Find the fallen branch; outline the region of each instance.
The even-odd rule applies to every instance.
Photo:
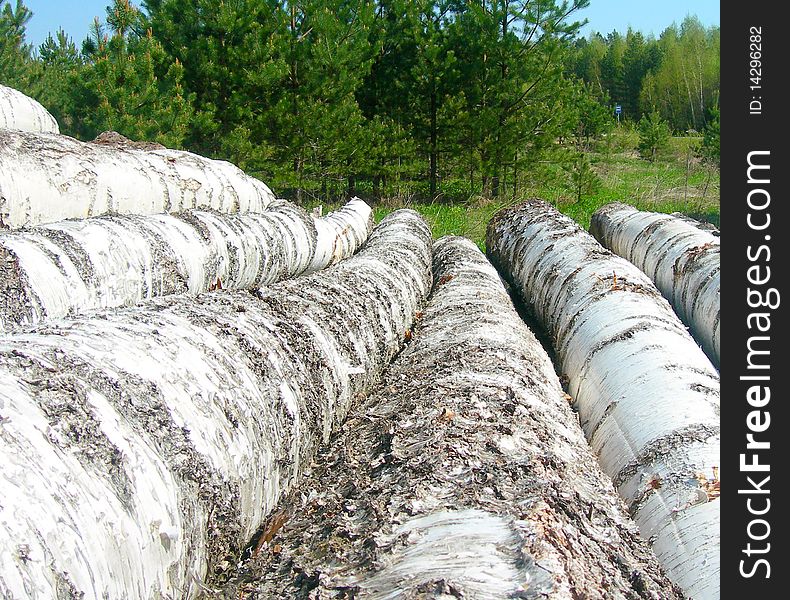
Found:
[[[98,308],[134,305],[152,297],[177,293],[198,294],[215,289],[249,289],[262,286],[312,270],[318,270],[352,255],[367,238],[372,223],[370,206],[355,198],[339,210],[317,220],[295,205],[282,204],[258,214],[226,215],[201,211],[145,216],[119,215],[41,225],[33,229],[0,233],[0,331]]]
[[[42,133],[59,133],[59,128],[55,119],[39,102],[12,88],[0,84],[0,129],[11,129]]]
[[[430,286],[430,230],[414,211],[397,211],[384,220],[359,254],[329,269],[268,287],[257,298],[245,291],[161,298],[137,307],[45,324],[31,331],[0,337],[0,458],[3,464],[3,496],[0,502],[0,597],[189,598],[218,581],[238,560],[243,546],[312,460],[316,449],[343,419],[353,398],[369,389],[400,346]]]
[[[680,318],[690,327],[691,332],[717,367],[720,360],[720,246],[719,237],[692,224],[689,219],[664,214],[640,211],[628,205],[616,203],[601,207],[592,217],[590,231],[601,244],[628,260],[647,274],[672,305]]]
[[[279,506],[288,519],[277,532],[267,527],[256,546],[257,552],[221,597],[268,598],[332,597],[387,598],[680,598],[626,512],[610,481],[600,470],[563,392],[548,355],[517,314],[494,268],[470,240],[447,236],[434,244],[434,290],[406,349],[396,358],[375,392],[351,412],[339,435],[323,450],[305,481]]]
[[[273,193],[265,184],[247,175],[230,163],[209,159],[187,152],[168,149],[144,149],[132,142],[81,142],[67,136],[0,129],[0,226],[15,228],[106,214],[149,214],[197,209],[212,209],[223,213],[260,212],[274,201]]]
[[[610,475],[636,521],[669,574],[695,600],[719,597],[719,503],[717,494],[719,457],[719,375],[651,281],[629,262],[608,252],[569,218],[537,199],[497,213],[488,226],[487,247],[493,262],[549,333],[587,437],[605,472]]]

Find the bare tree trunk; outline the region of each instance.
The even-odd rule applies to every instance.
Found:
[[[396,359],[373,394],[353,410],[337,438],[321,451],[316,466],[290,497],[283,500],[277,513],[287,519],[279,532],[268,526],[253,544],[254,558],[245,565],[222,597],[273,598],[318,597],[403,598],[657,598],[680,598],[628,516],[608,477],[601,472],[561,388],[548,355],[518,315],[494,268],[470,240],[447,236],[434,244],[434,290],[407,347]]]
[[[694,104],[694,100],[690,84],[689,83],[685,60],[681,58],[681,63],[683,78],[685,85],[688,97],[692,121],[692,125],[695,129],[697,127],[695,106]]]
[[[161,148],[148,150],[117,135],[108,143],[84,143],[66,136],[6,130],[0,130],[0,224],[13,228],[106,214],[150,214],[164,212],[176,212],[192,208],[217,210],[224,213],[247,212],[261,212],[275,200],[272,192],[265,184],[247,175],[230,163],[209,159],[187,152]]]
[[[258,214],[225,215],[200,211],[146,216],[119,215],[63,222],[0,234],[0,330],[100,308],[134,305],[151,297],[177,293],[199,294],[214,289],[250,289],[320,269],[352,255],[368,237],[373,222],[370,206],[355,198],[342,209],[316,220],[302,209],[290,204],[282,204]]]
[[[640,211],[628,205],[616,203],[602,207],[592,217],[590,231],[600,243],[632,263],[648,275],[667,300],[671,303],[681,320],[689,326],[692,333],[716,366],[720,363],[720,243],[718,237],[680,218],[671,215]]]
[[[695,600],[716,599],[719,595],[719,375],[651,281],[632,264],[608,252],[573,221],[542,201],[535,200],[500,212],[488,225],[487,248],[493,261],[544,326],[551,338],[586,435],[605,472],[610,475],[644,536],[650,543],[671,578]]]
[[[10,129],[41,133],[59,133],[59,127],[55,119],[39,102],[12,88],[0,84],[0,129]]]
[[[430,146],[429,153],[429,186],[430,202],[436,201],[438,189],[438,125],[437,121],[438,103],[435,78],[433,78],[429,101],[430,121],[430,138],[429,142]]]
[[[354,397],[367,391],[399,348],[430,287],[431,237],[426,223],[413,211],[399,211],[384,219],[359,255],[309,276],[276,284],[256,297],[247,292],[223,292],[152,300],[147,305],[59,322],[0,339],[0,456],[3,466],[3,496],[0,505],[0,596],[6,598],[189,598],[219,579],[238,559],[243,546],[312,460],[317,448],[343,419]]]

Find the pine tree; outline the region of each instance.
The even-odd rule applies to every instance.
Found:
[[[280,165],[289,167],[281,173],[290,183],[300,201],[307,190],[324,198],[334,189],[336,193],[356,194],[356,175],[371,169],[367,157],[371,154],[372,136],[354,95],[370,69],[375,51],[369,44],[370,27],[374,19],[372,3],[361,0],[349,2],[342,0],[308,0],[297,4],[284,3],[282,10],[286,25],[282,34],[277,38],[277,51],[284,59],[287,69],[278,100],[266,114],[272,124],[273,139]]]
[[[50,33],[38,49],[38,60],[34,62],[30,88],[31,95],[37,98],[53,115],[59,123],[61,133],[69,135],[77,135],[77,122],[83,118],[77,114],[75,90],[80,71],[84,64],[84,60],[76,45],[63,29],[59,29],[54,36]]]
[[[561,103],[561,91],[564,85],[562,59],[581,23],[569,19],[573,12],[588,5],[586,0],[569,3],[517,1],[471,2],[455,19],[454,28],[457,32],[455,51],[459,62],[467,68],[462,75],[468,115],[474,115],[471,121],[475,146],[481,165],[484,192],[494,197],[498,196],[505,181],[505,170],[516,170],[530,160],[556,137],[558,125],[566,120],[557,118],[566,109]]]
[[[452,14],[452,2],[429,0],[384,0],[376,3],[376,10],[370,42],[377,50],[370,73],[356,95],[365,116],[381,123],[385,137],[389,139],[398,153],[387,152],[378,156],[380,171],[386,164],[393,165],[397,160],[397,167],[401,174],[427,179],[426,195],[432,199],[438,197],[441,174],[441,154],[448,151],[445,133],[448,129],[447,104],[454,92],[457,64],[449,43],[447,27]]]
[[[280,1],[274,0],[143,0],[153,34],[171,60],[177,61],[183,71],[184,92],[192,99],[195,113],[189,124],[185,144],[192,150],[208,156],[229,160],[249,171],[261,171],[272,150],[263,140],[272,125],[262,120],[261,115],[284,91],[279,85],[288,70],[276,47],[276,34],[284,25]]]
[[[11,4],[10,0],[0,0],[0,83],[25,91],[28,86],[32,59],[31,55],[32,47],[25,41],[26,27],[33,13],[25,6],[22,0],[17,0],[15,7]]]
[[[107,12],[108,35],[98,20],[94,22],[90,36],[82,43],[86,64],[79,72],[74,91],[74,109],[81,117],[76,127],[79,136],[88,140],[103,131],[112,130],[134,140],[157,142],[172,148],[182,148],[192,113],[189,97],[183,87],[184,70],[181,63],[168,57],[160,43],[153,37],[153,33],[141,11],[127,0],[114,0]]]
[[[650,113],[643,116],[638,125],[639,137],[638,149],[641,157],[654,162],[668,146],[671,135],[671,130],[668,123],[662,119],[659,113],[655,110]]]

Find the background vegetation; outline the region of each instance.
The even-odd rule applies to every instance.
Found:
[[[408,203],[436,216],[439,230],[463,231],[460,221],[483,219],[501,205],[532,195],[547,198],[584,223],[597,205],[618,199],[660,210],[679,210],[718,219],[719,29],[703,27],[693,16],[669,27],[656,39],[631,30],[581,38],[575,12],[590,1],[507,0],[143,0],[140,7],[126,0],[111,0],[105,20],[93,23],[88,38],[77,44],[60,31],[35,49],[24,38],[31,14],[22,1],[0,0],[0,81],[37,98],[57,117],[63,133],[88,140],[105,130],[229,160],[268,183],[278,194],[308,205],[337,203],[352,193],[380,204],[379,212]],[[617,121],[614,104],[623,108]]]

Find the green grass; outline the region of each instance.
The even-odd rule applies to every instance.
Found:
[[[641,159],[633,149],[634,133],[626,129],[613,135],[589,155],[592,166],[600,181],[597,190],[577,201],[561,165],[542,165],[541,182],[521,191],[516,198],[489,200],[474,198],[462,203],[452,203],[385,200],[374,207],[376,223],[393,210],[405,207],[411,208],[423,215],[431,227],[435,239],[450,234],[465,236],[473,240],[481,249],[485,249],[485,231],[489,220],[500,208],[517,203],[528,198],[540,198],[549,202],[588,229],[592,215],[599,207],[612,202],[624,202],[640,209],[658,212],[678,212],[719,225],[719,174],[716,169],[706,166],[693,156],[693,148],[700,138],[684,137],[673,138],[668,152],[654,163]]]
[[[674,153],[653,163],[640,159],[634,153],[594,154],[592,158],[593,167],[601,181],[600,189],[593,194],[582,198],[580,203],[566,196],[555,197],[554,201],[562,211],[575,219],[585,228],[589,226],[590,217],[600,206],[615,201],[628,203],[642,210],[661,212],[679,212],[719,225],[719,174],[717,170],[703,164],[697,159],[692,158],[687,166],[687,157],[682,147],[689,143],[688,138],[673,138]]]
[[[375,221],[379,222],[382,218],[394,210],[405,207],[413,209],[423,216],[431,228],[434,239],[447,235],[459,235],[472,239],[483,251],[485,248],[485,234],[487,225],[492,216],[506,203],[494,202],[486,203],[482,205],[473,203],[459,204],[424,203],[410,203],[405,205],[394,202],[388,202],[377,206],[374,210]]]

